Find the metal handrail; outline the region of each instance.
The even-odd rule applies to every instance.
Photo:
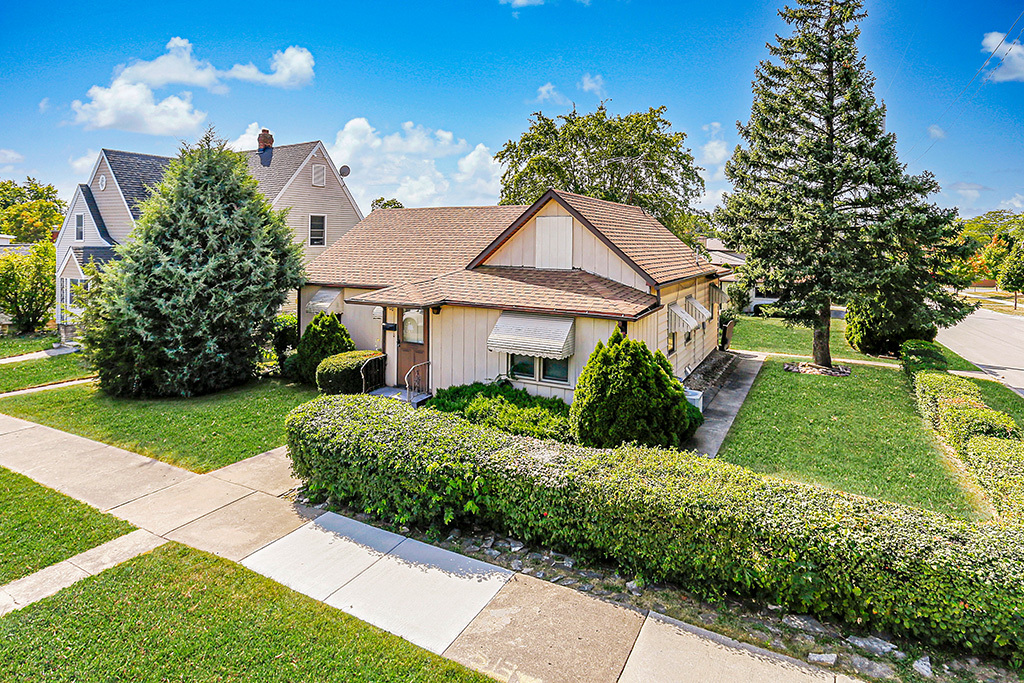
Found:
[[[362,380],[362,393],[367,394],[367,384],[366,369],[371,362],[377,361],[382,358],[386,358],[385,354],[382,353],[378,355],[372,356],[366,359],[360,368],[360,372]]]
[[[411,403],[411,396],[409,380],[412,373],[418,368],[422,366],[429,366],[431,362],[429,360],[413,365],[409,370],[404,377],[404,381],[406,389],[406,402]],[[429,385],[429,375],[428,377],[428,387]]]

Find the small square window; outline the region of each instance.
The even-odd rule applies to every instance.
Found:
[[[569,359],[553,359],[545,358],[543,361],[543,367],[542,378],[547,381],[568,383],[569,369]]]
[[[326,221],[326,216],[310,216],[309,243],[312,246],[325,246],[326,229],[325,227]]]
[[[324,187],[326,183],[326,165],[312,165],[312,185],[318,187]]]
[[[84,214],[76,214],[75,221],[75,240],[80,241],[84,240]]]
[[[514,377],[525,379],[536,379],[536,357],[515,354],[511,354],[509,364],[510,369],[509,374]]]

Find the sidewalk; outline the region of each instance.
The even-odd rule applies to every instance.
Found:
[[[639,612],[568,588],[523,575],[334,514],[299,505],[280,497],[298,485],[283,447],[202,475],[47,427],[0,415],[0,464],[141,527],[130,546],[144,548],[170,539],[224,557],[429,650],[506,681],[554,683],[558,681],[759,681],[783,683],[854,683],[854,679],[722,637],[653,612]],[[29,577],[40,598],[88,575],[80,555],[58,571],[47,568]],[[107,563],[121,561],[115,553],[93,549]],[[13,609],[32,601],[26,590]],[[39,575],[51,570],[51,586]]]
[[[41,359],[75,352],[76,348],[66,347],[58,347],[60,348],[50,349],[2,358],[0,358],[0,365],[24,361]]]
[[[712,457],[716,456],[766,358],[766,354],[746,351],[734,351],[738,358],[734,367],[710,404],[704,410],[704,421],[686,447]]]

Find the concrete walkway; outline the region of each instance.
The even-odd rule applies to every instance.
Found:
[[[41,359],[56,356],[77,352],[77,349],[69,347],[58,347],[60,348],[50,349],[2,358],[0,358],[0,365],[24,361]]]
[[[766,354],[746,351],[734,351],[738,358],[725,383],[717,393],[711,403],[704,411],[704,422],[697,430],[687,447],[712,457],[717,456],[723,442],[751,388],[766,358]]]
[[[998,377],[1009,387],[1024,396],[1024,316],[1004,314],[980,308],[954,327],[940,329],[937,340],[974,364]]]
[[[282,447],[201,476],[115,447],[0,414],[0,464],[130,522],[142,529],[28,577],[21,586],[8,585],[0,596],[14,610],[135,553],[171,539],[229,559],[430,650],[505,681],[524,683],[647,681],[677,682],[758,680],[767,683],[855,683],[853,679],[723,637],[652,612],[639,612],[568,588],[523,575],[337,515],[299,505],[280,497],[300,483],[290,475],[290,461]],[[760,367],[760,358],[743,358],[746,368]],[[742,370],[740,376],[753,380],[757,370]],[[110,546],[119,542],[125,546],[116,553]]]
[[[37,386],[8,392],[0,393],[0,399],[8,397],[34,393],[48,390],[68,387],[83,384],[93,383],[97,381],[96,377],[90,377],[81,379],[59,382]]]

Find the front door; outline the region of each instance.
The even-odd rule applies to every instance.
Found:
[[[429,323],[429,309],[399,309],[398,341],[397,382],[400,386],[405,386],[407,373],[419,364],[428,361]],[[429,366],[420,366],[409,376],[409,383],[414,390],[428,392]]]

